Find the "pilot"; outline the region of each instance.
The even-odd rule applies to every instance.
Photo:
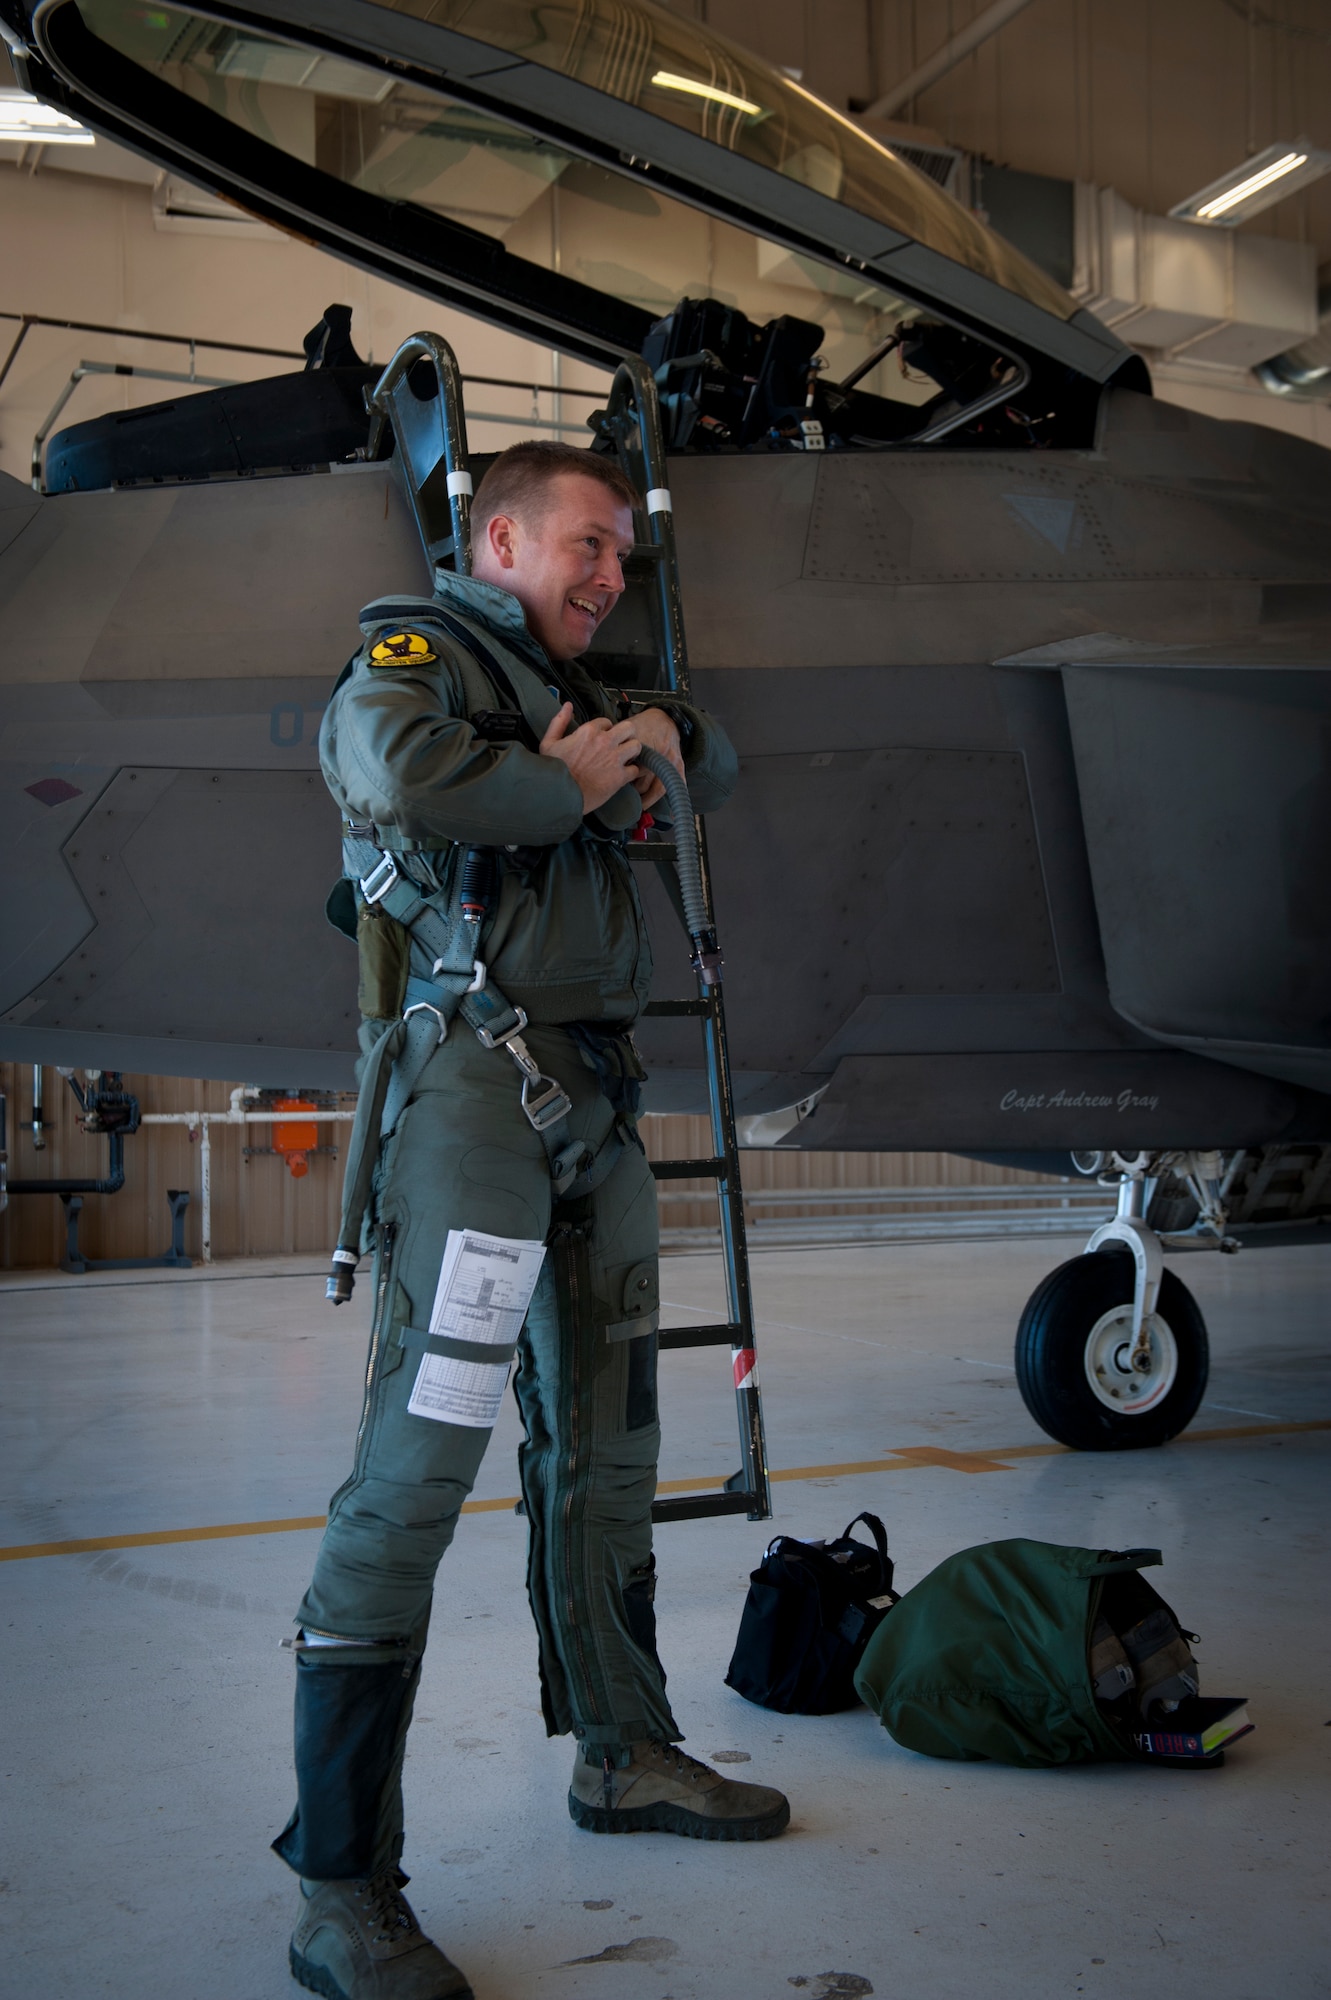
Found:
[[[735,753],[714,720],[669,696],[639,704],[608,694],[577,661],[625,588],[621,565],[633,545],[633,490],[608,460],[553,442],[523,442],[499,456],[475,495],[473,576],[438,572],[436,597],[380,600],[362,614],[363,646],[329,703],[320,740],[323,771],[347,830],[344,858],[361,947],[362,1075],[338,1256],[349,1267],[362,1243],[376,1246],[367,1384],[352,1474],[333,1496],[312,1582],[298,1610],[295,1745],[298,1804],[274,1848],[302,1879],[290,1968],[304,1987],[346,2000],[438,2000],[471,1993],[464,1976],[422,1932],[403,1893],[401,1764],[429,1623],[434,1575],[480,1466],[514,1349],[531,1601],[547,1732],[577,1739],[568,1811],[591,1832],[654,1830],[707,1839],[763,1840],[784,1830],[790,1809],[778,1790],[731,1781],[682,1752],[655,1643],[651,1506],[656,1481],[657,1215],[654,1183],[635,1129],[642,1069],[630,1033],[651,984],[651,954],[624,841],[664,789],[636,760],[647,745],[684,772],[699,810],[721,806],[736,781]]]

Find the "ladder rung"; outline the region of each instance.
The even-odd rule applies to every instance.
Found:
[[[660,1330],[658,1343],[661,1350],[680,1348],[739,1344],[742,1332],[738,1325],[727,1323]]]
[[[658,1179],[676,1179],[706,1177],[717,1178],[725,1175],[728,1170],[727,1162],[723,1156],[701,1159],[656,1160],[649,1163],[654,1177]]]
[[[658,861],[675,858],[676,846],[672,841],[645,839],[643,840],[631,840],[627,843],[626,850],[629,855]]]
[[[711,999],[696,998],[671,1000],[649,1001],[643,1009],[645,1015],[659,1017],[705,1016],[712,1011]]]
[[[723,1492],[719,1493],[672,1497],[655,1500],[652,1509],[653,1522],[659,1522],[733,1514],[748,1514],[756,1508],[753,1494],[741,1492]]]

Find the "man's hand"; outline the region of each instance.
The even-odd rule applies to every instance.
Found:
[[[656,751],[667,758],[681,776],[685,775],[678,728],[668,713],[658,708],[649,708],[632,717],[632,725],[636,730],[640,745]],[[644,810],[649,809],[664,795],[665,787],[658,778],[645,771],[640,771],[634,779]]]
[[[552,720],[539,746],[540,754],[563,761],[580,787],[585,814],[594,812],[626,784],[634,781],[641,792],[644,784],[652,785],[658,797],[663,787],[639,771],[635,761],[644,740],[657,747],[654,739],[639,732],[640,718],[614,723],[603,717],[594,718],[568,733],[573,714],[572,703],[565,702]]]

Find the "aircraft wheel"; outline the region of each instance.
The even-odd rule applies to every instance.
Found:
[[[1210,1367],[1205,1321],[1190,1291],[1170,1270],[1163,1274],[1156,1309],[1149,1322],[1150,1366],[1141,1372],[1130,1368],[1134,1260],[1126,1252],[1106,1251],[1075,1257],[1052,1272],[1027,1302],[1018,1330],[1015,1359],[1018,1385],[1029,1411],[1045,1431],[1060,1442],[1078,1450],[1111,1450],[1159,1446],[1180,1433],[1194,1417],[1204,1393]]]

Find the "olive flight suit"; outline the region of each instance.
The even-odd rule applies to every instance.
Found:
[[[493,987],[530,1018],[523,1035],[532,1057],[571,1099],[566,1135],[583,1143],[584,1170],[560,1195],[545,1143],[522,1110],[518,1072],[503,1047],[487,1048],[456,1013],[381,1139],[365,1236],[374,1243],[372,1323],[364,1405],[352,1474],[333,1497],[312,1583],[298,1611],[296,1724],[298,1807],[274,1847],[301,1876],[314,1879],[365,1878],[398,1861],[403,1845],[401,1766],[438,1568],[491,1433],[408,1409],[424,1354],[481,1358],[427,1330],[450,1229],[545,1242],[545,1260],[517,1347],[515,1388],[525,1433],[519,1464],[529,1530],[528,1590],[537,1628],[545,1724],[607,1754],[646,1739],[678,1740],[655,1644],[650,1510],[656,1481],[657,1217],[654,1183],[635,1130],[639,1066],[629,1033],[651,986],[651,956],[625,841],[641,811],[631,784],[589,818],[568,768],[533,751],[566,694],[579,722],[620,708],[578,665],[551,666],[510,592],[441,572],[436,599],[384,599],[362,614],[365,644],[332,698],[320,737],[324,775],[349,827],[392,856],[422,898],[457,898],[458,858],[472,843],[498,849],[498,879],[477,948]],[[368,1051],[431,979],[431,953],[356,889],[364,1047]],[[696,709],[661,698],[678,719],[693,802],[704,812],[725,801],[737,769],[725,735]]]

